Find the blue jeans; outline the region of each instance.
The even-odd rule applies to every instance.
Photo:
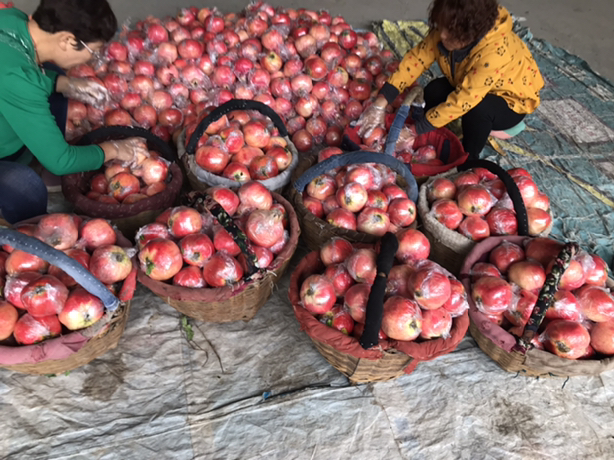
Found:
[[[13,223],[46,213],[48,196],[46,186],[43,181],[32,168],[15,162],[26,150],[25,146],[14,154],[0,160],[0,213],[9,223]],[[50,110],[63,134],[65,134],[67,116],[68,100],[60,93],[52,93],[49,98]],[[46,63],[44,67],[64,75],[64,73],[60,68],[52,64]]]

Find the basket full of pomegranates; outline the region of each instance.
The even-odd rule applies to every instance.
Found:
[[[520,167],[507,171],[496,164],[486,160],[471,160],[460,166],[456,170],[431,178],[421,186],[418,204],[418,213],[423,224],[423,230],[433,245],[433,259],[454,273],[459,274],[465,257],[476,243],[491,236],[520,235],[527,236],[548,236],[553,224],[553,219],[547,195],[541,192],[529,173]]]
[[[539,237],[506,236],[489,238],[477,244],[468,255],[463,266],[461,278],[469,296],[470,331],[481,349],[505,370],[529,376],[553,376],[596,375],[614,368],[614,297],[611,292],[614,282],[608,278],[608,267],[604,260],[579,248],[575,243],[565,244],[549,238]]]
[[[138,231],[136,239],[139,250],[138,258],[140,262],[139,281],[166,302],[185,315],[205,322],[249,321],[267,301],[275,284],[283,274],[297,246],[300,230],[295,212],[289,203],[281,196],[268,190],[261,182],[253,181],[242,185],[237,191],[217,185],[206,192],[195,191],[185,196],[181,206],[172,208],[160,215],[156,222],[146,225]]]
[[[146,141],[150,156],[144,159],[135,167],[125,166],[120,162],[112,161],[105,164],[101,170],[66,175],[62,179],[62,191],[67,200],[73,204],[77,213],[91,217],[97,217],[111,220],[127,238],[132,238],[137,229],[146,223],[154,220],[156,216],[176,202],[183,183],[183,175],[176,159],[176,154],[170,145],[147,130],[142,128],[123,126],[102,127],[84,135],[76,142],[81,145],[85,145],[134,137],[139,137]]]
[[[282,120],[274,110],[261,102],[250,100],[233,99],[203,115],[198,123],[188,126],[178,141],[179,155],[185,166],[190,184],[194,190],[205,190],[212,186],[222,186],[230,188],[237,188],[249,181],[260,181],[268,190],[281,191],[290,180],[291,175],[299,160],[299,155]]]
[[[118,345],[128,319],[130,304],[136,285],[137,266],[131,260],[133,250],[128,240],[105,219],[83,219],[75,215],[61,213],[43,216],[16,224],[14,228],[0,227],[0,286],[4,295],[0,298],[0,367],[28,374],[55,374],[65,372],[86,364]]]
[[[410,229],[400,237],[387,232],[376,245],[356,244],[337,236],[302,259],[292,275],[289,290],[289,298],[301,327],[309,336],[320,353],[337,369],[349,378],[352,383],[364,383],[388,380],[413,371],[420,362],[430,360],[454,350],[466,333],[468,326],[468,305],[464,287],[454,276],[428,258],[430,246],[425,236],[415,229]]]
[[[336,147],[329,147],[320,151],[317,157],[312,157],[309,162],[304,162],[298,167],[309,168],[305,171],[297,171],[296,177],[289,192],[289,197],[295,207],[303,232],[303,238],[310,249],[317,250],[332,237],[340,236],[353,242],[372,243],[389,231],[395,233],[415,225],[418,190],[417,184],[407,166],[391,156],[362,151],[347,153]],[[316,160],[320,162],[310,167]]]

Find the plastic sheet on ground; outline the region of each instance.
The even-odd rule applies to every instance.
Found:
[[[142,287],[138,288],[128,326],[118,348],[85,366],[66,375],[52,377],[23,375],[0,369],[0,406],[3,416],[0,458],[13,459],[290,459],[543,459],[614,459],[614,373],[602,374],[601,378],[534,379],[503,372],[467,337],[456,352],[431,362],[421,363],[415,373],[384,383],[353,386],[323,359],[299,327],[287,298],[288,271],[273,296],[250,323],[209,324],[192,321],[193,341],[187,341],[180,314]],[[292,268],[306,251],[300,248],[292,263]]]

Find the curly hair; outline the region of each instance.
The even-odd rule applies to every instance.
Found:
[[[495,24],[498,14],[498,4],[497,0],[434,0],[429,9],[429,24],[431,28],[446,28],[453,38],[462,42],[470,43],[484,36]]]

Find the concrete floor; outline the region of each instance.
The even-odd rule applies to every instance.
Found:
[[[544,39],[585,59],[593,69],[614,82],[614,79],[614,27],[612,8],[612,0],[542,0],[538,2],[534,0],[506,0],[501,2],[516,15],[527,18],[527,23],[536,37]],[[354,26],[363,27],[376,20],[401,18],[414,19],[425,18],[430,0],[385,0],[381,1],[365,0],[270,0],[271,5],[282,5],[290,7],[309,7],[313,9],[326,9],[334,15],[341,14]],[[184,0],[173,0],[149,2],[137,1],[109,0],[121,22],[129,17],[141,18],[149,14],[163,16],[176,13],[177,9],[191,3]],[[218,6],[224,12],[239,11],[248,3],[244,0],[227,0],[219,2],[210,1],[195,4],[206,6]],[[17,6],[28,12],[32,12],[40,0],[14,0]]]

